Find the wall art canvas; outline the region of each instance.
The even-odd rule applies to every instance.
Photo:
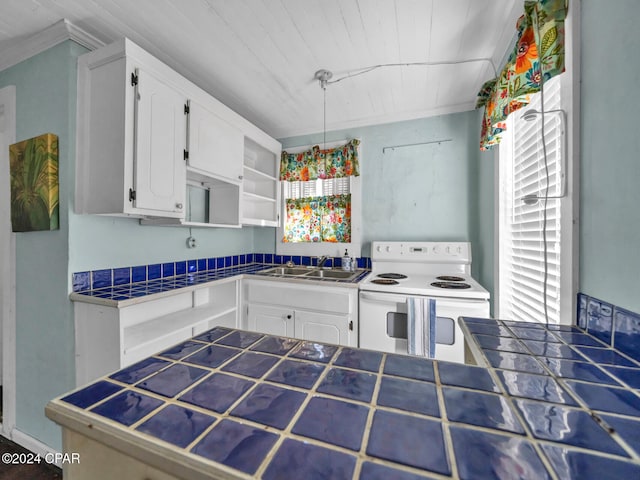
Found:
[[[59,229],[59,217],[58,136],[48,133],[10,145],[11,218],[13,232],[23,232]]]

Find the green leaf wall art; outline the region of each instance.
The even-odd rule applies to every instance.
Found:
[[[10,148],[11,221],[14,232],[21,232],[59,229],[58,135],[47,133],[9,146]]]

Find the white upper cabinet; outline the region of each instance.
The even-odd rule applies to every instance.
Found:
[[[141,218],[144,224],[231,227],[239,228],[243,224],[276,226],[279,198],[276,175],[281,144],[163,63],[127,39],[122,39],[78,58],[77,152],[75,209],[77,213],[129,216]]]
[[[182,213],[184,209],[186,172],[183,162],[186,130],[185,117],[185,99],[183,95],[142,70],[137,68],[135,126],[134,183],[135,197],[133,204],[140,209]]]
[[[244,142],[244,136],[242,131],[208,110],[197,102],[190,100],[188,119],[188,166],[202,173],[224,178],[236,182],[240,182],[242,177]]]
[[[167,73],[170,69],[125,39],[79,57],[78,70],[76,197],[75,205],[77,213],[86,213],[143,217],[164,217],[183,218],[186,190],[186,170],[182,153],[186,148],[186,119],[184,108],[187,98]]]

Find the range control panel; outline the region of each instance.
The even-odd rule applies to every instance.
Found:
[[[374,241],[372,244],[372,250],[371,255],[372,261],[392,261],[426,263],[471,263],[471,246],[469,242],[394,242]]]

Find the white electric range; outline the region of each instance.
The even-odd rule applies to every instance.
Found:
[[[467,242],[372,242],[372,272],[360,286],[359,299],[359,347],[401,354],[408,354],[407,301],[409,297],[426,297],[436,300],[436,315],[435,332],[436,342],[434,359],[464,363],[464,338],[458,323],[459,316],[490,317],[489,292],[471,277],[471,245]]]

